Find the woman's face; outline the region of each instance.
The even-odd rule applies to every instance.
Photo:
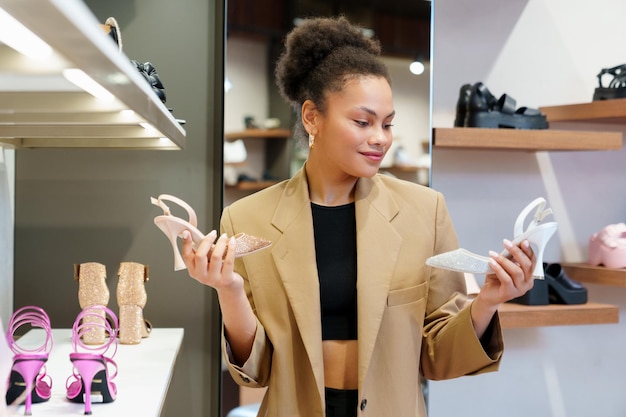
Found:
[[[360,77],[348,81],[342,91],[327,94],[326,112],[319,116],[314,148],[311,153],[322,158],[324,167],[352,177],[371,177],[377,173],[384,156],[392,144],[392,123],[395,113],[393,107],[391,87],[384,77]]]

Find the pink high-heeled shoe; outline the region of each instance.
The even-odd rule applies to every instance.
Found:
[[[8,389],[6,395],[6,401],[8,405],[25,403],[25,415],[31,415],[31,404],[48,401],[51,395],[52,379],[46,374],[45,365],[53,345],[53,341],[49,316],[43,309],[35,306],[26,306],[19,309],[11,316],[7,330],[7,341],[10,348],[15,354],[13,360]],[[45,339],[42,344],[32,350],[19,345],[15,337],[16,331],[24,326],[44,329]]]
[[[118,320],[115,314],[108,308],[101,306],[92,306],[84,309],[78,314],[73,325],[72,334],[72,340],[73,352],[68,356],[73,365],[73,371],[66,381],[67,399],[73,402],[85,404],[84,415],[92,414],[91,406],[92,402],[109,403],[114,401],[117,396],[117,388],[113,380],[117,375],[118,371],[117,364],[113,361],[118,345],[117,335],[118,331]],[[88,345],[83,342],[82,338],[87,332],[91,331],[94,326],[101,327],[108,336],[103,345]],[[103,312],[107,319],[103,321],[89,319],[102,318]]]
[[[592,265],[603,265],[608,268],[613,268],[617,269],[626,268],[626,223],[609,224],[598,232],[593,234],[589,240],[589,246],[588,263]]]
[[[543,218],[552,213],[551,209],[544,209],[546,201],[540,197],[528,204],[519,214],[514,226],[514,234],[513,245],[519,245],[523,240],[528,240],[535,253],[536,261],[533,277],[539,279],[544,279],[543,258],[543,253],[547,243],[556,231],[558,226],[556,222],[542,223]],[[491,258],[475,254],[461,248],[456,250],[436,255],[427,259],[426,264],[433,267],[444,269],[477,274],[489,274],[494,272],[488,264]],[[536,210],[533,219],[524,230],[525,219],[536,206]],[[505,249],[500,255],[507,257],[512,256]]]
[[[151,197],[152,204],[158,206],[163,210],[164,214],[159,216],[155,217],[154,222],[163,232],[168,238],[174,251],[174,263],[176,271],[186,269],[184,262],[177,244],[177,238],[186,230],[190,232],[194,244],[198,244],[204,236],[197,228],[197,219],[195,211],[184,201],[176,197],[162,193],[157,199]],[[267,240],[243,233],[235,234],[236,243],[235,256],[240,257],[257,252],[270,246],[271,242]],[[170,201],[175,203],[186,210],[189,220],[187,221],[172,215],[168,206],[162,201]]]

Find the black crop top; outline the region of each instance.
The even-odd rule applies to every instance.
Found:
[[[316,258],[320,287],[322,334],[322,340],[357,340],[357,294],[356,290],[357,268],[355,203],[332,207],[321,206],[311,203],[313,218]]]

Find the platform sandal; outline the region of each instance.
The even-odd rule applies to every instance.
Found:
[[[526,107],[516,108],[516,100],[507,94],[503,94],[498,100],[494,102],[494,97],[484,85],[481,81],[472,86],[471,93],[468,101],[465,119],[465,127],[492,128],[525,129],[547,129],[549,126],[546,116],[537,109]]]
[[[611,99],[626,98],[626,64],[622,64],[611,68],[605,68],[600,71],[597,76],[599,85],[594,91],[593,97],[593,101],[607,100]],[[603,83],[603,79],[605,75],[610,75],[613,77],[605,88]]]

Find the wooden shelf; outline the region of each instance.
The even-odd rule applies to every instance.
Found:
[[[493,150],[497,149],[513,151],[574,151],[597,150],[619,150],[622,146],[622,132],[605,132],[552,130],[548,129],[544,130],[497,129],[479,128],[434,128],[433,133],[433,146],[438,149],[447,148]]]
[[[242,139],[285,139],[291,137],[291,131],[287,129],[247,129],[242,131],[229,132],[225,134],[225,139],[229,141],[233,140]]]
[[[587,103],[553,106],[543,107],[539,109],[546,115],[549,122],[590,122],[620,124],[626,124],[626,99],[615,99],[609,100],[595,101]]]
[[[562,266],[566,274],[572,279],[579,282],[594,284],[626,287],[626,269],[613,269],[602,266],[596,266],[584,263],[561,263]]]
[[[574,325],[605,324],[614,324],[619,322],[619,308],[613,305],[594,303],[589,303],[577,305],[568,305],[552,304],[541,306],[529,306],[512,303],[505,303],[500,306],[499,313],[502,328],[517,328],[551,326]]]
[[[32,60],[0,42],[0,143],[17,149],[46,147],[80,148],[151,149],[180,149],[184,147],[186,132],[130,61],[116,46],[100,27],[100,23],[81,0],[0,0],[0,7],[45,42],[52,48],[52,55],[41,62]],[[63,75],[63,71],[70,68],[79,68],[115,97],[110,103],[99,100],[69,82]]]

